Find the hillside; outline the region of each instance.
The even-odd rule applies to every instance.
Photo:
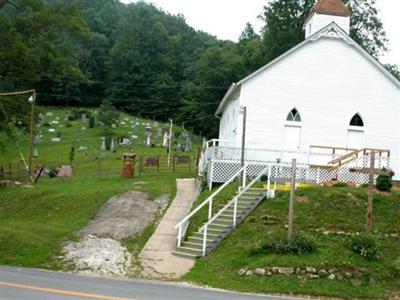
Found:
[[[295,207],[295,231],[314,238],[318,247],[315,254],[298,255],[259,254],[260,248],[275,237],[285,237],[287,220],[289,197],[288,192],[282,192],[273,200],[264,201],[210,256],[197,261],[193,270],[185,276],[185,280],[220,288],[259,293],[274,293],[351,298],[389,298],[392,293],[400,293],[400,277],[394,275],[394,262],[400,255],[400,190],[396,189],[391,194],[375,193],[375,199],[373,229],[381,245],[383,254],[379,261],[369,261],[348,249],[351,236],[364,231],[367,196],[367,189],[362,187],[314,187],[298,190],[298,200]],[[278,271],[272,267],[293,268],[294,274],[288,276],[273,274]],[[306,267],[313,267],[320,271],[325,270],[327,274],[322,273],[315,278],[309,274],[304,274]],[[204,215],[194,220],[193,227],[197,227]],[[220,203],[229,199],[229,195],[225,194],[225,199],[216,199]],[[333,280],[328,278],[331,270],[335,275]],[[201,199],[205,199],[208,192],[204,192]],[[265,276],[253,274],[260,271]],[[352,278],[347,278],[345,273],[350,273]],[[234,186],[229,193],[234,192]]]
[[[168,194],[171,201],[174,197],[176,187],[175,178],[194,176],[186,173],[146,173],[138,175],[137,170],[135,178],[122,178],[122,153],[132,150],[139,155],[166,155],[166,149],[160,146],[161,138],[153,139],[155,147],[143,146],[145,127],[147,123],[162,129],[167,128],[168,124],[156,122],[120,113],[118,126],[111,130],[113,137],[129,137],[132,130],[131,122],[139,123],[136,130],[137,137],[131,146],[123,146],[116,143],[116,152],[100,151],[104,129],[97,120],[99,112],[94,109],[71,108],[67,109],[46,108],[39,108],[44,118],[37,130],[38,134],[42,133],[41,142],[34,145],[40,155],[32,161],[36,170],[40,164],[55,170],[60,164],[70,164],[70,147],[75,146],[75,155],[72,163],[74,176],[69,178],[51,178],[47,176],[41,177],[34,188],[0,188],[0,264],[19,266],[62,269],[66,267],[57,259],[61,251],[61,244],[68,239],[76,239],[75,233],[88,223],[96,214],[99,208],[111,197],[133,189],[149,193],[151,200],[163,194]],[[22,165],[16,144],[10,140],[7,144],[6,152],[0,155],[0,165],[8,172],[8,164],[12,164],[13,176],[22,175]],[[144,231],[144,236],[140,236],[124,241],[132,251],[139,251],[154,229],[154,224]],[[199,143],[198,138],[192,135],[193,151],[182,153],[177,149],[181,128],[173,127],[177,142],[174,146],[172,155],[177,154],[191,155],[194,163]],[[72,121],[64,121],[64,115],[72,116],[75,112],[96,115],[94,129],[90,127],[78,118]],[[27,134],[18,133],[19,145],[26,158],[27,146]],[[61,134],[61,142],[51,142],[51,138],[57,137],[57,131]],[[49,124],[58,118],[60,124]],[[154,128],[153,137],[155,137],[158,130]],[[56,132],[49,132],[49,129],[56,129]],[[101,154],[101,161],[97,160]]]

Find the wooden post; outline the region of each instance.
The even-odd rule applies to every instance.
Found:
[[[291,182],[291,188],[290,197],[289,208],[288,227],[288,240],[290,241],[292,238],[293,233],[294,215],[294,205],[296,194],[295,196],[296,182],[296,159],[292,159],[292,163]]]
[[[375,152],[373,151],[369,154],[371,155],[370,160],[369,180],[368,193],[368,198],[367,217],[366,230],[367,234],[371,233],[372,225],[373,202],[373,195],[374,181],[374,177],[375,171],[374,173],[375,167]]]

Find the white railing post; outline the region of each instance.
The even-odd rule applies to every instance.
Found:
[[[268,172],[267,187],[267,198],[269,198],[270,194],[271,178],[271,164],[269,164],[268,167]]]
[[[178,235],[178,241],[177,246],[179,247],[181,246],[182,238],[182,225],[179,226]]]
[[[208,218],[209,219],[211,219],[212,215],[213,198],[211,198],[209,202]]]
[[[212,189],[213,172],[214,166],[213,161],[211,160],[210,168],[209,181],[208,185],[209,187],[209,191],[213,190]]]
[[[242,188],[245,188],[246,187],[246,183],[247,179],[246,181],[247,175],[247,164],[245,164],[244,167],[242,181]]]
[[[237,216],[237,210],[238,198],[237,196],[234,202],[234,207],[233,220],[233,224],[234,228],[236,226]]]
[[[208,227],[207,225],[204,229],[203,235],[203,239],[202,252],[203,257],[206,256],[206,252],[207,240],[207,235]]]

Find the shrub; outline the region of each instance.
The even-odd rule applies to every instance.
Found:
[[[90,116],[89,121],[89,128],[94,128],[95,123],[95,119],[94,116]]]
[[[359,236],[355,236],[351,238],[350,245],[351,250],[356,253],[369,260],[377,260],[382,256],[381,247],[377,240],[372,236],[370,235],[361,235]]]
[[[260,177],[260,181],[263,182],[267,182],[268,180],[268,175],[263,175]]]
[[[379,191],[388,191],[392,188],[393,184],[392,180],[392,176],[388,175],[380,175],[377,177],[376,186]]]
[[[285,238],[277,238],[272,240],[262,247],[263,252],[267,253],[286,254],[293,254],[298,255],[311,253],[315,252],[317,248],[316,244],[313,239],[298,234],[293,236],[293,238],[289,241]]]
[[[395,261],[393,265],[395,273],[395,275],[400,275],[400,257],[398,257]]]
[[[339,182],[335,184],[334,187],[342,188],[343,187],[348,187],[348,184],[343,182]]]

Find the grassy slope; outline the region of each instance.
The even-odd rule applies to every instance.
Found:
[[[176,192],[175,179],[181,177],[190,177],[190,174],[144,174],[133,179],[126,179],[121,176],[122,163],[121,156],[128,149],[122,147],[118,149],[117,153],[107,153],[101,164],[101,179],[98,175],[98,164],[95,158],[101,143],[102,129],[98,127],[92,129],[88,128],[83,135],[80,130],[83,124],[79,121],[74,121],[71,128],[59,128],[63,133],[63,143],[56,144],[49,141],[55,134],[47,133],[47,127],[41,128],[45,136],[42,144],[38,145],[40,157],[34,160],[34,164],[46,164],[55,167],[68,161],[70,147],[77,144],[89,146],[88,156],[76,151],[74,163],[74,178],[67,178],[41,179],[34,189],[15,188],[9,189],[0,189],[0,264],[49,268],[60,268],[55,258],[60,252],[62,242],[67,239],[74,238],[74,233],[85,225],[95,216],[97,211],[111,196],[122,193],[132,188],[137,181],[144,181],[148,184],[136,185],[134,189],[149,193],[153,198],[163,194],[168,194],[172,200]],[[14,145],[10,145],[7,152],[0,155],[0,164],[19,161],[18,155]],[[134,145],[134,151],[139,154],[165,154],[165,148],[149,148],[139,145]],[[128,240],[141,246],[154,230],[152,224],[141,237]],[[63,121],[63,115],[67,110],[51,109],[47,108],[43,111],[54,111],[53,120],[57,115]],[[127,134],[130,130],[129,126],[116,128],[116,134]],[[138,134],[143,140],[144,129]],[[22,149],[26,149],[26,144],[21,142]],[[27,137],[21,136],[21,141]],[[161,127],[168,126],[161,123]]]
[[[249,218],[208,257],[198,260],[194,268],[185,278],[187,280],[216,287],[252,292],[275,293],[286,293],[317,295],[351,298],[355,297],[376,298],[382,297],[387,292],[395,291],[400,292],[400,278],[394,279],[390,270],[395,258],[400,256],[400,239],[381,239],[384,257],[380,261],[374,262],[367,261],[350,251],[347,246],[348,240],[341,236],[326,236],[321,233],[316,233],[313,229],[320,229],[353,232],[362,232],[364,228],[366,209],[367,190],[363,188],[337,188],[315,187],[316,188],[299,190],[300,197],[295,209],[296,216],[295,229],[309,235],[313,235],[317,239],[318,249],[316,254],[299,256],[267,255],[255,255],[251,253],[275,235],[285,236],[286,231],[284,226],[287,222],[288,202],[288,192],[282,192],[275,200],[263,202]],[[295,276],[287,277],[280,276],[266,277],[243,277],[236,274],[240,268],[272,267],[273,266],[287,266],[300,267],[311,266],[329,268],[333,267],[344,270],[351,269],[366,268],[372,277],[378,281],[378,285],[371,287],[354,287],[348,282],[340,282],[327,279],[309,280],[299,279]],[[400,191],[398,190],[390,195],[375,195],[374,218],[374,230],[386,233],[395,232],[400,233]],[[280,222],[276,225],[265,225],[263,219],[266,215],[273,216]]]

